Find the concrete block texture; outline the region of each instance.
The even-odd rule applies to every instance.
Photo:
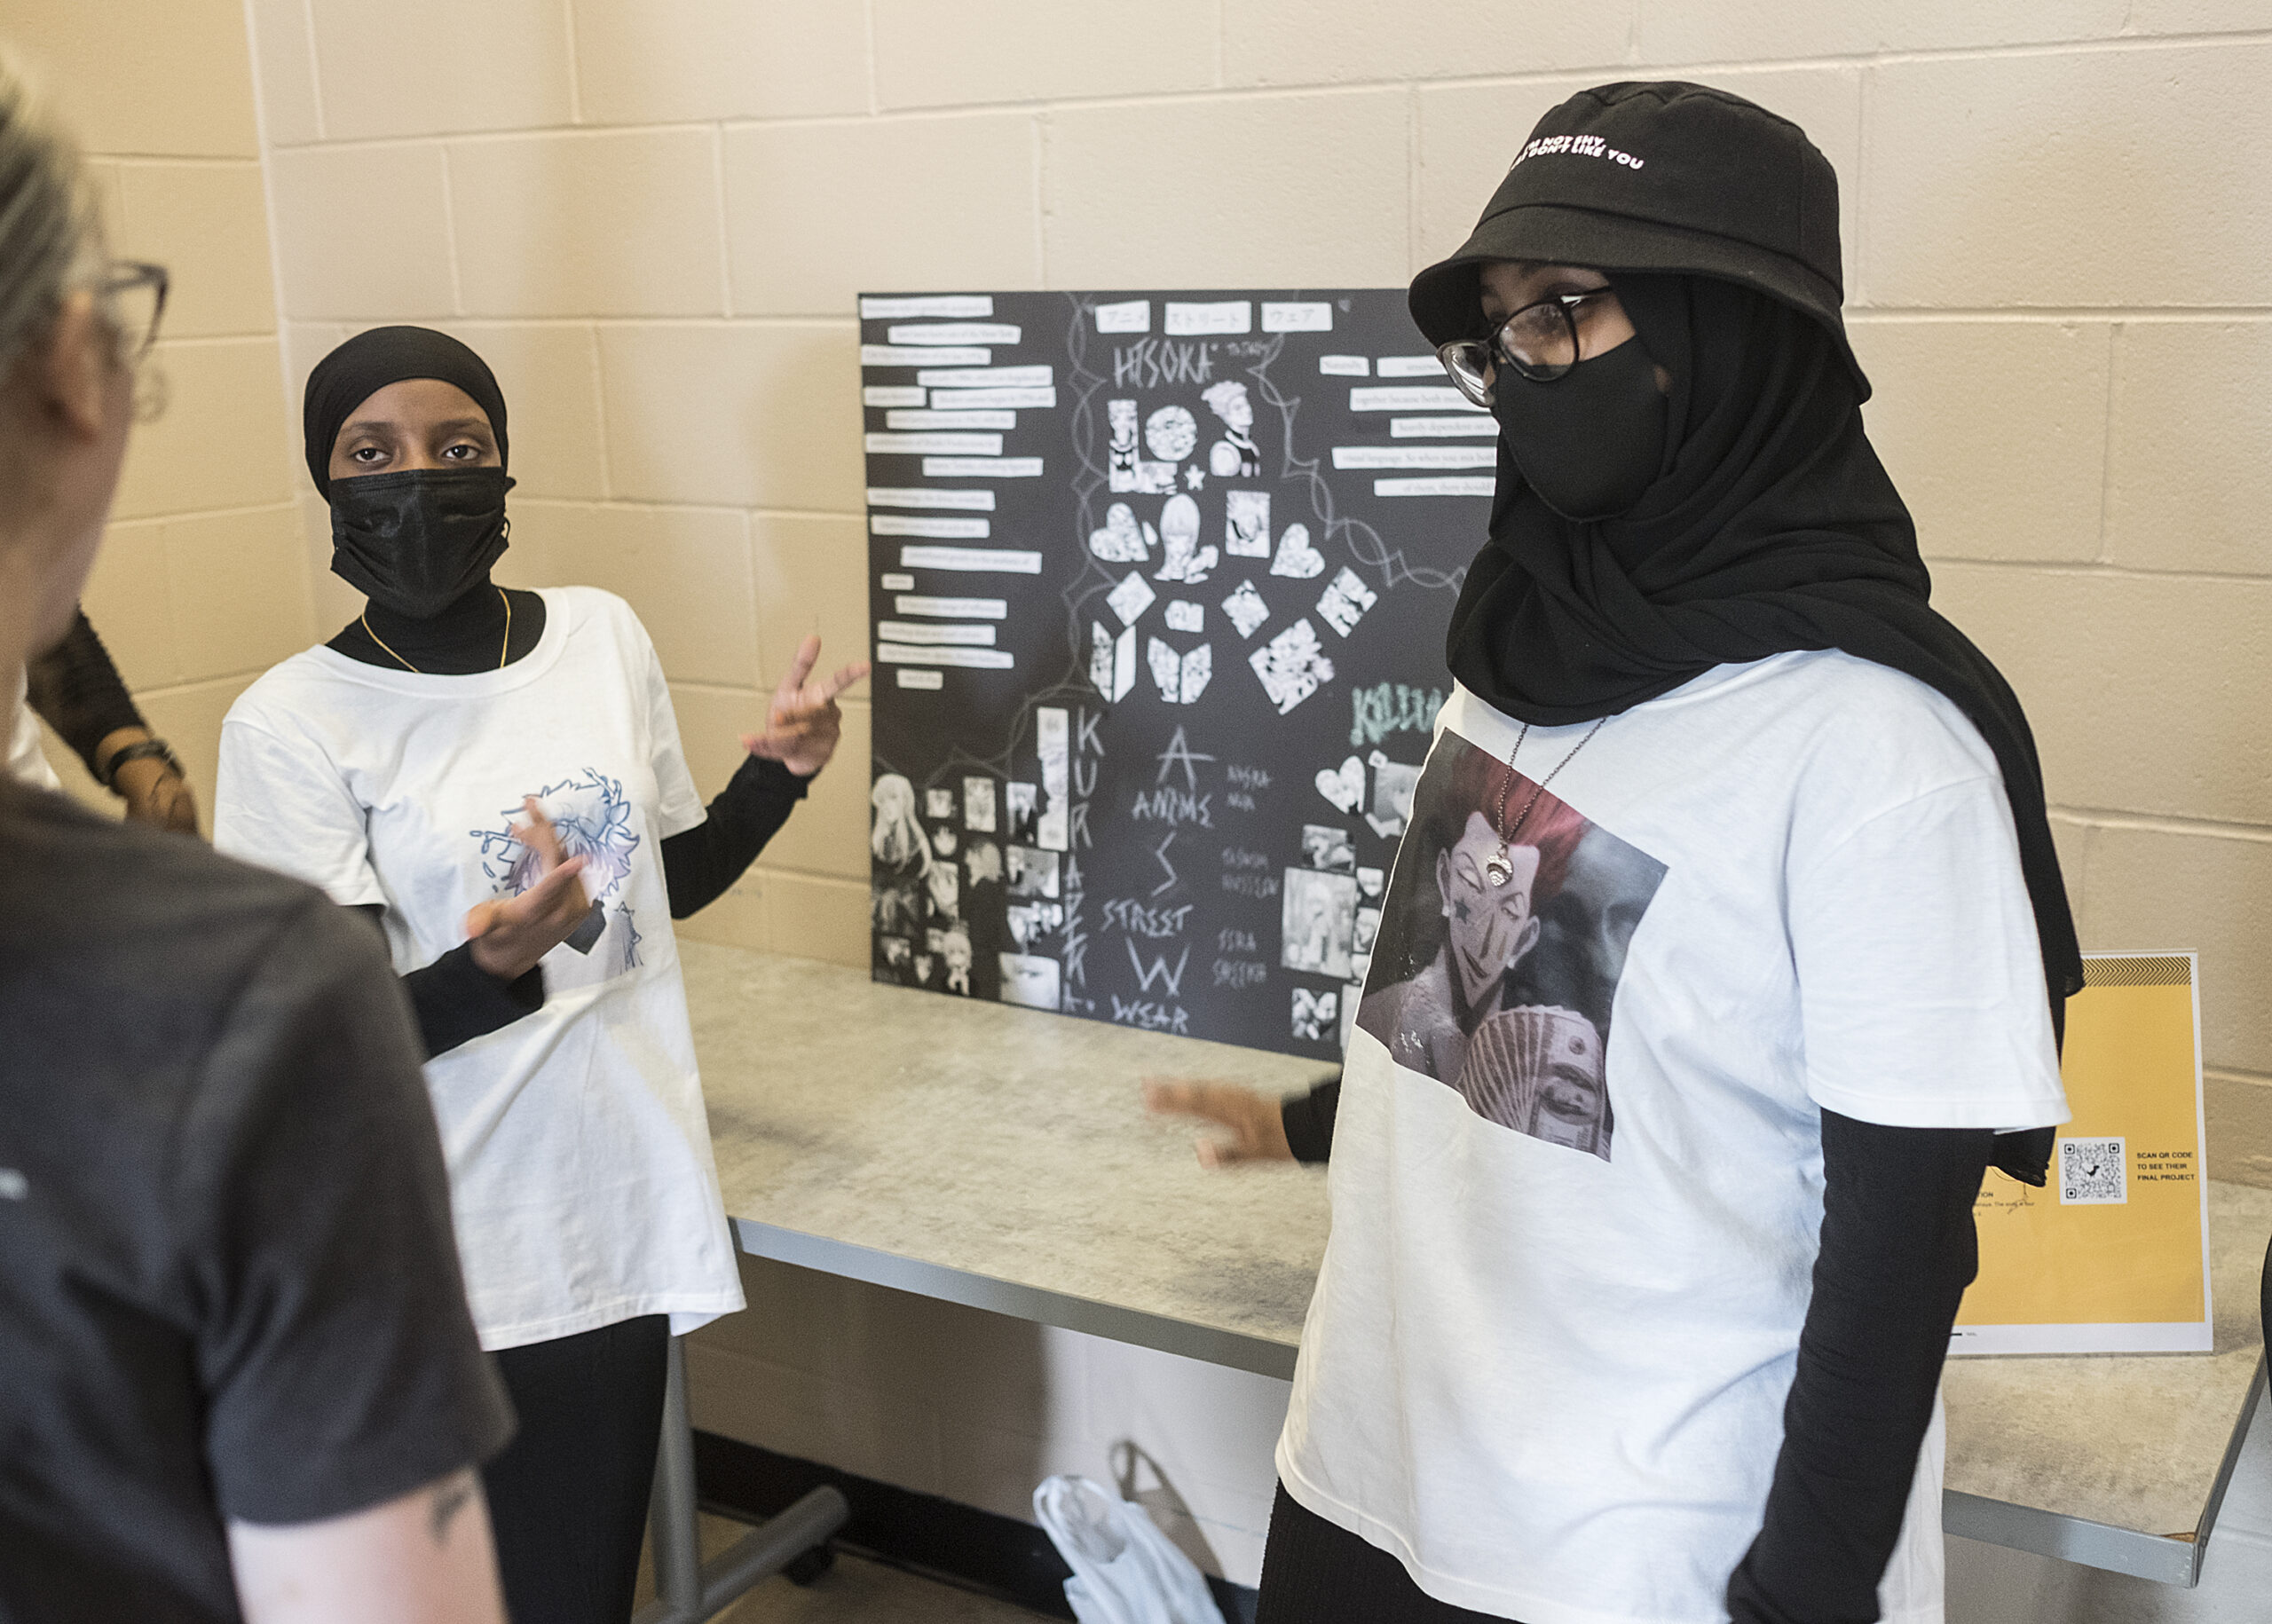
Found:
[[[1069,6],[1045,0],[968,0],[948,7],[928,0],[875,0],[871,8],[878,105],[883,109],[1115,96],[1211,88],[1217,82],[1219,0],[1161,0],[1139,11],[1110,6]]]
[[[584,122],[605,124],[654,123],[864,113],[870,106],[866,20],[859,5],[799,4],[797,0],[571,0],[580,112]]]
[[[0,34],[50,89],[84,149],[97,154],[256,157],[260,154],[242,0],[12,0],[0,18]]]
[[[2211,1178],[2272,1187],[2272,1078],[2212,1071],[2205,1075],[2205,1103],[2207,1125],[2209,1173]]]
[[[500,577],[515,587],[592,586],[612,592],[627,600],[647,629],[667,676],[674,682],[746,687],[758,680],[753,600],[745,515],[734,509],[639,507],[514,500],[512,545],[498,566]]]
[[[1510,6],[1487,0],[1425,0],[1402,6],[1303,4],[1299,0],[1221,0],[1224,82],[1231,85],[1278,85],[1487,75],[1582,67],[1597,68],[1589,82],[1639,76],[1621,65],[1629,62],[1638,0],[1609,0],[1586,6]]]
[[[593,330],[581,325],[461,322],[439,324],[476,351],[492,368],[507,404],[509,439],[509,471],[517,482],[514,504],[533,498],[602,498],[607,495],[604,442],[601,422],[598,348]]]
[[[1771,0],[1724,0],[1704,6],[1689,0],[1638,0],[1637,44],[1642,59],[1656,62],[1704,62],[1925,51],[2104,39],[2122,33],[2129,6],[2125,0],[2007,0],[1987,6],[1960,0],[1844,0],[1837,4],[1793,6]]]
[[[266,209],[259,165],[248,161],[225,164],[128,162],[113,166],[119,211],[112,248],[122,257],[152,260],[168,266],[171,277],[161,333],[173,338],[273,334],[276,325]]]
[[[1860,291],[1870,304],[1956,308],[2272,304],[2272,256],[2265,252],[2263,220],[2272,214],[2272,168],[2260,160],[2272,130],[2272,103],[2261,92],[2272,67],[2272,43],[2234,43],[1887,62],[1870,69],[1866,195],[1868,212]]]
[[[144,365],[150,374],[140,387],[163,402],[162,411],[134,430],[112,509],[116,519],[272,505],[286,501],[288,491],[285,442],[280,430],[278,346],[272,335],[252,338],[162,342]]]
[[[566,12],[561,0],[487,0],[470,7],[440,0],[396,0],[378,8],[352,0],[310,0],[324,133],[334,141],[565,125],[572,112]]]
[[[81,598],[81,606],[102,636],[122,678],[133,691],[179,683],[185,678],[168,587],[163,518],[114,522],[108,527]]]
[[[772,952],[820,959],[864,970],[872,962],[868,886],[864,879],[856,882],[769,870],[760,865],[764,879]]]
[[[263,141],[270,146],[301,145],[318,140],[323,133],[315,79],[313,42],[304,0],[248,0],[245,11],[249,32]]]
[[[2272,729],[2264,725],[2264,697],[2272,691],[2272,583],[1949,563],[1936,568],[1936,604],[1998,662],[2026,706],[2043,761],[2051,802],[2073,810],[2257,825],[2272,824]]]
[[[1402,91],[1363,91],[1198,100],[1163,106],[1099,106],[1055,109],[1044,121],[1042,225],[1048,285],[1069,288],[1352,286],[1397,285],[1408,278],[1408,97]]]
[[[296,516],[290,503],[233,513],[185,516],[164,520],[161,527],[166,587],[182,678],[191,681],[258,674],[315,642]]]
[[[2198,950],[2204,1065],[2221,1070],[2272,1075],[2272,966],[2262,948],[2272,936],[2272,839],[2116,824],[2094,831],[2090,842],[2079,927],[2086,948],[2094,951]],[[2272,1144],[2259,1144],[2247,1154],[2272,1153]]]
[[[1037,131],[1030,114],[1003,114],[739,128],[723,136],[724,199],[734,314],[853,316],[857,292],[898,289],[1032,288],[1040,284],[1041,264],[1036,190]]]
[[[1418,249],[1413,270],[1452,253],[1465,240],[1538,118],[1571,96],[1612,75],[1596,73],[1500,84],[1424,86],[1418,91]],[[1856,67],[1822,67],[1678,70],[1632,67],[1614,77],[1684,77],[1741,96],[1799,125],[1831,162],[1840,181],[1841,230],[1851,288],[1860,163],[1861,73]]]
[[[2108,324],[1990,320],[1881,320],[1849,324],[1854,347],[1874,387],[1863,415],[1869,437],[1916,520],[1920,547],[1928,557],[2090,563],[2100,557],[2111,328]]]
[[[448,149],[451,217],[464,311],[469,314],[517,317],[717,315],[725,312],[714,133],[706,129],[651,131],[576,132],[453,143]]]
[[[751,517],[752,547],[756,587],[761,686],[777,682],[805,636],[815,632],[822,637],[821,668],[832,671],[853,660],[869,658],[868,554],[864,519],[847,516],[789,516],[758,513]],[[872,690],[872,677],[847,690],[853,696],[866,696]]]
[[[2272,320],[2125,322],[2115,335],[2105,556],[2112,563],[2134,569],[2272,574]]]
[[[604,324],[599,327],[604,419],[608,428],[609,489],[617,499],[849,513],[864,508],[856,328],[849,320],[840,324],[698,325]]]
[[[390,147],[316,147],[271,152],[268,163],[282,313],[296,321],[432,319],[458,311],[444,153],[438,145]]]

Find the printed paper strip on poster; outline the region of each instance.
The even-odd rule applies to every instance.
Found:
[[[965,477],[980,478],[1037,477],[1043,474],[1043,458],[936,456],[925,458],[921,471],[926,477]]]
[[[993,646],[997,638],[994,626],[955,623],[935,625],[887,619],[877,624],[876,634],[878,640],[912,644]]]
[[[1002,437],[998,433],[911,433],[871,432],[864,435],[864,450],[872,454],[941,454],[999,457],[1002,450]]]
[[[1434,355],[1408,356],[1408,355],[1378,357],[1376,367],[1376,375],[1384,378],[1440,378],[1444,375],[1442,362]]]
[[[937,690],[943,687],[943,674],[936,670],[913,669],[901,666],[896,671],[897,686],[903,689],[930,690]]]
[[[1332,330],[1332,304],[1323,302],[1266,302],[1261,304],[1261,327],[1266,333],[1290,332],[1324,332]]]
[[[1006,619],[1006,600],[1002,598],[927,595],[903,594],[895,598],[895,612],[903,615],[957,619],[979,619],[998,620]]]
[[[917,383],[929,388],[950,389],[1002,388],[1047,388],[1053,384],[1053,368],[1048,365],[1027,365],[996,367],[982,365],[969,368],[927,369],[917,374]]]
[[[1173,336],[1247,334],[1252,327],[1252,302],[1238,300],[1203,303],[1166,302],[1164,312],[1164,333]]]
[[[1014,658],[1009,651],[992,649],[914,646],[889,643],[878,643],[874,657],[879,663],[888,665],[916,664],[992,669],[1009,669],[1014,666]]]
[[[982,518],[940,517],[875,513],[870,516],[869,529],[872,534],[911,536],[946,540],[983,540],[990,535],[990,521]]]
[[[1017,325],[984,323],[943,323],[934,324],[893,326],[886,331],[888,343],[931,348],[976,345],[1014,345],[1021,342],[1022,330]]]
[[[906,409],[887,411],[886,428],[892,430],[1012,430],[1016,427],[1016,412],[1005,410]]]
[[[996,493],[984,488],[969,490],[923,487],[867,487],[864,496],[869,506],[993,511],[996,507]]]
[[[1373,481],[1373,493],[1380,497],[1478,496],[1489,497],[1495,493],[1495,478],[1487,477],[1379,477]]]
[[[1035,550],[971,548],[949,547],[903,546],[900,561],[906,569],[932,569],[971,572],[1041,573],[1042,554]]]
[[[957,319],[983,319],[994,314],[993,298],[988,295],[946,295],[908,296],[863,296],[860,300],[860,315],[863,319],[901,319],[926,318]]]
[[[1396,417],[1389,420],[1392,438],[1481,438],[1496,437],[1499,428],[1495,420],[1487,416],[1428,416],[1424,417]],[[906,414],[891,414],[895,419]]]
[[[1456,469],[1495,467],[1497,458],[1495,447],[1408,445],[1392,446],[1337,446],[1332,449],[1332,464],[1337,469]]]
[[[987,367],[991,362],[991,351],[982,348],[934,349],[922,347],[863,344],[860,348],[860,364],[864,367]]]
[[[927,390],[921,387],[897,385],[864,385],[862,393],[864,406],[874,407],[922,407],[926,403]]]
[[[1017,387],[944,388],[934,393],[933,404],[935,409],[997,408],[1053,409],[1058,403],[1054,388],[1045,386],[1021,386]]]
[[[1319,356],[1319,371],[1322,375],[1370,376],[1369,358],[1359,355],[1341,355],[1329,354]]]
[[[1420,412],[1449,411],[1481,413],[1486,410],[1471,403],[1454,388],[1361,386],[1350,390],[1350,409],[1353,412],[1385,411],[1390,412]]]

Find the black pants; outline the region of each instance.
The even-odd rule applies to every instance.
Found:
[[[519,1419],[518,1431],[506,1450],[483,1470],[508,1612],[515,1624],[625,1624],[630,1616],[658,1443],[667,1371],[668,1318],[658,1314],[623,1321],[593,1331],[504,1351],[494,1356]]]
[[[1471,1612],[1430,1597],[1415,1585],[1397,1558],[1308,1511],[1290,1497],[1282,1485],[1276,1492],[1266,1543],[1256,1624],[1506,1624],[1497,1616]]]

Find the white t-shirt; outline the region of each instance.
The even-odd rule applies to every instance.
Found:
[[[20,668],[16,677],[12,721],[5,771],[8,777],[33,787],[54,791],[61,789],[60,782],[43,753],[38,721],[27,702],[27,675]]]
[[[397,970],[422,967],[464,941],[463,916],[477,902],[522,888],[528,854],[508,833],[534,793],[572,855],[586,855],[585,888],[605,910],[605,930],[585,953],[564,942],[545,957],[546,1002],[540,1011],[434,1058],[424,1068],[451,1173],[454,1215],[469,1299],[484,1346],[493,1350],[568,1336],[635,1316],[667,1312],[679,1335],[743,1305],[707,1132],[659,843],[706,817],[685,762],[665,679],[647,635],[626,603],[596,588],[546,589],[546,627],[534,650],[496,673],[433,676],[366,665],[318,646],[267,672],[236,701],[223,726],[214,837],[220,850],[305,879],[343,905],[381,903]]]
[[[1822,1218],[1821,1109],[1881,1124],[2018,1129],[2065,1120],[2035,928],[1997,762],[1954,705],[1911,677],[1833,651],[1724,666],[1609,721],[1534,802],[1533,792],[1592,725],[1533,729],[1509,776],[1519,726],[1463,690],[1445,706],[1392,880],[1347,1059],[1330,1166],[1332,1234],[1307,1320],[1277,1466],[1290,1494],[1312,1511],[1399,1557],[1422,1589],[1451,1604],[1536,1624],[1708,1624],[1725,1620],[1724,1586],[1762,1523]],[[1880,1598],[1892,1624],[1938,1624],[1942,1605],[1937,1415]]]

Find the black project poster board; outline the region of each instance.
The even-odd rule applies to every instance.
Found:
[[[1448,686],[1441,648],[1457,587],[1487,529],[1496,426],[1456,394],[1411,324],[1400,288],[1324,291],[871,296],[860,303],[875,682],[871,847],[876,979],[1323,1059],[1340,1055],[1433,716]]]

